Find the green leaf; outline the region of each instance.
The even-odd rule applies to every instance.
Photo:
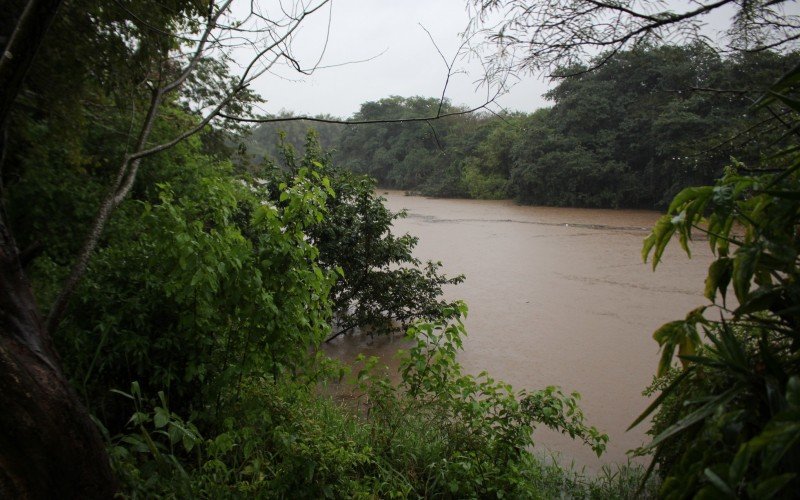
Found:
[[[169,418],[165,411],[161,408],[157,408],[154,417],[154,424],[156,428],[162,428],[168,424]]]
[[[723,257],[716,260],[710,265],[705,282],[705,289],[704,294],[709,300],[714,301],[716,297],[717,291],[719,291],[724,301],[726,296],[727,288],[732,277],[733,267],[733,262],[731,258]]]
[[[653,250],[653,262],[652,266],[654,271],[660,261],[665,248],[675,231],[677,226],[673,222],[673,218],[668,215],[663,215],[656,223],[651,234],[644,240],[642,254],[643,259],[646,263],[648,256]]]
[[[685,320],[672,321],[665,324],[653,333],[653,337],[662,348],[662,353],[658,367],[657,375],[662,376],[669,370],[675,349],[678,348],[679,355],[684,356],[689,356],[693,354],[701,342],[697,329],[697,323],[706,323],[702,315],[705,310],[705,306],[694,309],[688,314]],[[687,364],[682,361],[685,368]]]
[[[740,303],[745,303],[750,289],[751,283],[758,261],[760,250],[751,246],[739,248],[734,257],[733,272],[732,276],[734,289],[736,296]]]
[[[661,394],[644,410],[642,414],[634,420],[626,430],[629,431],[649,416],[654,410],[660,406],[663,402],[680,384],[684,379],[688,377],[692,370],[685,370],[661,392]]]
[[[796,474],[791,473],[787,473],[767,479],[758,483],[753,492],[752,497],[765,500],[773,497],[777,494],[790,482],[795,478]]]
[[[735,493],[727,483],[709,468],[704,469],[704,474],[714,487],[721,492],[729,497],[735,498],[736,497]]]
[[[737,317],[752,314],[757,312],[769,310],[775,302],[781,300],[782,290],[780,289],[761,289],[759,288],[749,295],[748,297],[734,312]]]
[[[134,400],[136,399],[130,394],[124,392],[117,389],[111,389],[110,392],[118,394],[123,396],[129,399]]]
[[[184,448],[187,452],[191,451],[194,447],[197,441],[193,435],[188,432],[184,432],[182,439],[182,443]]]
[[[702,407],[683,418],[665,430],[651,441],[644,449],[651,449],[667,439],[683,431],[713,414],[718,408],[723,406],[735,397],[739,392],[739,387],[733,387],[715,397],[707,402]]]
[[[680,208],[682,212],[684,206],[697,199],[698,195],[702,194],[702,188],[696,187],[690,187],[684,189],[675,196],[669,206],[667,212],[668,214],[677,213]]]
[[[745,444],[741,445],[729,468],[729,479],[733,484],[737,484],[742,481],[743,478],[752,456],[751,449],[746,442]]]
[[[170,443],[174,445],[180,441],[182,436],[182,430],[177,426],[171,425],[168,430],[168,434],[170,441]]]
[[[650,252],[654,246],[657,240],[656,234],[652,231],[651,234],[646,237],[643,242],[642,257],[643,262],[647,263],[648,257]]]

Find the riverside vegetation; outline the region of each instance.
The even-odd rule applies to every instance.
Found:
[[[713,183],[731,156],[748,164],[757,162],[784,133],[765,112],[752,109],[752,99],[798,63],[797,53],[779,54],[774,52],[738,53],[726,58],[702,44],[686,46],[643,46],[618,53],[597,70],[563,80],[545,95],[554,105],[531,113],[479,114],[451,116],[436,122],[356,125],[314,124],[325,146],[334,150],[334,160],[344,168],[376,178],[380,187],[411,191],[431,196],[489,199],[511,198],[525,204],[580,207],[664,209],[683,187]],[[363,104],[352,120],[398,119],[433,115],[439,106],[439,98],[393,96]],[[305,140],[305,127],[296,123],[267,123],[255,128],[247,143],[249,151],[258,157],[275,153],[274,145],[281,129],[289,142],[300,148]],[[586,66],[561,68],[562,73],[581,73]],[[445,102],[445,111],[454,112],[464,109]]]
[[[555,107],[529,115],[442,121],[437,135],[397,124],[348,130],[339,138],[352,149],[342,169],[310,133],[300,154],[284,141],[270,159],[254,163],[234,147],[244,129],[232,121],[202,121],[194,104],[207,98],[232,114],[245,113],[259,98],[233,81],[223,60],[197,57],[185,73],[170,57],[190,42],[170,35],[183,27],[194,35],[219,18],[214,3],[171,1],[130,6],[79,0],[64,5],[49,30],[23,31],[41,48],[35,57],[16,53],[31,69],[0,71],[3,109],[0,226],[0,377],[3,382],[0,447],[0,494],[37,498],[69,485],[65,496],[147,498],[387,498],[720,497],[791,497],[800,480],[800,382],[798,378],[798,254],[800,250],[800,157],[796,139],[800,69],[789,70],[748,112],[778,115],[780,127],[757,119],[734,145],[740,157],[721,172],[715,137],[680,135],[709,127],[726,134],[749,123],[737,93],[678,94],[665,74],[675,70],[698,87],[728,82],[762,84],[795,59],[766,51],[724,60],[700,47],[643,47],[619,53],[600,68],[554,89]],[[465,304],[441,300],[441,288],[461,280],[413,258],[414,237],[392,234],[392,215],[375,193],[375,181],[350,170],[366,172],[382,182],[444,195],[515,196],[528,202],[650,207],[677,193],[643,248],[655,265],[674,234],[688,253],[693,234],[705,233],[716,256],[705,283],[711,304],[654,333],[664,352],[651,390],[659,395],[635,424],[652,415],[652,443],[637,453],[655,453],[651,471],[622,466],[588,478],[531,454],[536,428],[544,426],[569,435],[601,455],[608,437],[585,421],[576,395],[555,387],[520,392],[486,374],[464,375],[456,359],[464,334]],[[373,359],[361,358],[352,369],[326,358],[318,348],[327,338],[363,327],[382,334],[400,326],[411,344],[401,356],[399,384],[392,384]],[[111,185],[115,212],[101,228],[71,300],[51,312],[47,328],[36,304],[57,304],[81,251],[80,243]],[[362,107],[361,114],[408,113],[431,105],[428,99],[392,98]],[[319,388],[340,380],[354,388],[358,404],[340,404]],[[401,135],[403,141],[375,147],[362,139]],[[170,146],[132,160],[131,152],[152,143]],[[445,151],[475,146],[453,163]],[[15,20],[2,19],[2,33],[18,32]],[[610,74],[633,73],[623,89]],[[700,160],[689,152],[708,147],[714,153]],[[75,437],[99,434],[101,447]],[[21,3],[10,1],[4,11],[22,12]],[[84,473],[70,477],[69,461]],[[231,84],[237,99],[222,99]],[[132,123],[145,123],[137,140]],[[737,305],[725,300],[732,287]],[[711,183],[680,190],[686,183]],[[724,313],[709,320],[711,308]]]
[[[554,495],[566,488],[588,494],[623,487],[628,475],[587,483],[577,475],[537,461],[528,451],[534,426],[545,425],[574,436],[601,453],[607,437],[585,424],[575,396],[553,388],[522,394],[487,376],[464,376],[454,358],[465,333],[459,319],[467,312],[463,304],[436,301],[442,284],[457,281],[440,276],[435,263],[419,269],[411,254],[415,239],[390,234],[391,215],[375,196],[371,180],[334,169],[318,151],[312,135],[304,157],[297,160],[287,148],[285,170],[269,165],[256,173],[237,172],[229,162],[201,154],[201,140],[187,142],[178,162],[159,166],[158,178],[127,205],[94,259],[76,302],[83,314],[67,316],[59,337],[59,349],[79,393],[101,423],[124,494],[134,497],[165,496],[298,495],[310,497],[439,495],[452,496]],[[341,312],[338,324],[386,329],[388,321],[420,320],[407,334],[418,342],[405,356],[399,388],[374,369],[375,358],[355,373],[326,359],[314,349],[329,335],[332,310]],[[349,379],[365,396],[367,410],[355,413],[314,391],[319,382],[332,377]],[[59,264],[45,254],[34,261],[32,272],[45,295]],[[18,185],[16,193],[46,187],[38,182]],[[373,290],[368,300],[355,300],[366,290]],[[346,268],[356,280],[344,280]]]

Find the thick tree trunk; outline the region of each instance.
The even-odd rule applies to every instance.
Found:
[[[30,286],[23,272],[15,243],[3,221],[0,213],[0,498],[111,498],[115,490],[115,483],[107,454],[97,428],[65,378],[50,338],[47,334]]]
[[[17,246],[5,221],[0,190],[0,498],[112,498],[116,488],[108,457],[98,430],[66,379],[28,282],[23,271]],[[17,18],[15,27],[4,47],[0,59],[0,167],[4,151],[8,116],[38,49],[63,0],[29,0]]]

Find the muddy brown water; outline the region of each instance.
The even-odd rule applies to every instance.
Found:
[[[493,377],[511,383],[515,389],[535,389],[557,384],[567,392],[578,391],[589,423],[611,436],[607,451],[599,460],[589,448],[562,435],[541,428],[534,433],[537,450],[557,453],[562,461],[595,472],[605,463],[625,463],[627,451],[646,442],[645,425],[628,432],[624,429],[647,407],[648,400],[640,393],[651,381],[658,359],[658,348],[651,333],[665,322],[684,317],[690,309],[706,303],[702,295],[704,275],[712,257],[706,242],[695,242],[691,261],[674,241],[656,272],[641,260],[642,241],[660,214],[652,211],[579,209],[520,206],[504,201],[434,199],[381,191],[392,211],[408,209],[408,218],[396,222],[394,232],[415,234],[421,240],[414,254],[420,259],[441,261],[448,275],[465,274],[465,283],[446,289],[447,299],[463,299],[468,305],[467,336],[459,360],[466,371],[476,374],[486,369]],[[403,342],[398,338],[372,338],[362,336],[338,339],[326,347],[329,354],[349,362],[360,352],[381,357],[389,366],[394,366],[393,355]]]

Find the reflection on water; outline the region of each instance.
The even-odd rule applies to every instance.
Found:
[[[552,432],[538,429],[535,435],[536,445],[559,451],[564,459],[596,471],[602,462],[625,462],[625,452],[645,442],[644,427],[625,432],[626,428],[648,404],[640,391],[650,383],[658,358],[658,346],[652,339],[652,332],[666,321],[682,318],[690,309],[703,304],[703,280],[712,256],[704,242],[696,244],[690,261],[675,244],[668,249],[656,273],[641,261],[642,240],[660,214],[649,211],[524,207],[505,201],[449,200],[410,197],[394,191],[384,195],[391,210],[407,209],[410,216],[395,223],[395,233],[409,232],[421,239],[414,255],[423,260],[441,260],[448,275],[465,274],[466,282],[446,290],[447,299],[463,299],[471,309],[466,324],[468,335],[458,361],[472,374],[484,370],[518,388],[536,389],[555,384],[582,393],[582,406],[590,422],[611,436],[608,451],[599,462],[590,449]],[[326,349],[339,359],[351,360],[360,352],[391,360],[396,349],[404,347],[402,338],[339,338]]]

